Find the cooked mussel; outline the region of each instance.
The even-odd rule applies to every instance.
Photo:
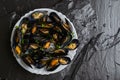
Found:
[[[49,34],[50,30],[49,32],[49,29],[45,29],[43,28],[39,30],[41,31],[40,32],[44,35]]]
[[[53,54],[51,55],[55,57],[56,56],[64,56],[68,54],[68,50],[66,49],[59,49],[55,50]]]
[[[56,26],[54,26],[53,30],[57,32],[62,33],[62,29],[60,27]]]
[[[41,12],[35,11],[37,12],[32,13],[32,18],[35,19],[41,19],[39,18],[43,17],[44,14]]]
[[[35,53],[31,54],[31,58],[33,59],[35,67],[37,68],[41,68],[45,66],[45,62],[44,64],[45,60],[44,58],[43,60],[43,52],[41,51],[37,52],[33,52]]]
[[[52,71],[56,69],[60,64],[59,63],[59,58],[54,58],[49,61],[47,66],[46,67],[47,72],[48,71]]]
[[[41,68],[47,65],[47,64],[49,60],[49,58],[47,57],[42,58],[44,59],[40,59],[40,61],[34,65],[38,68]]]
[[[19,43],[21,39],[21,35],[19,30],[18,27],[15,31],[15,33],[13,37],[13,42],[12,47],[16,47],[14,46],[18,45],[18,43]]]
[[[48,41],[44,43],[43,46],[44,49],[48,49],[50,46],[50,41]]]
[[[34,25],[31,32],[32,32],[33,35],[36,31],[37,29],[37,27],[38,26]]]
[[[70,26],[68,21],[65,17],[65,22],[63,23],[62,24],[63,27],[66,31],[71,32]]]
[[[61,41],[62,46],[60,47],[64,48],[69,42],[70,44],[70,42],[72,39],[72,35],[70,34],[65,34],[61,40]]]
[[[36,49],[40,46],[37,44],[33,43],[29,45],[31,46],[30,47],[33,49]]]
[[[19,55],[20,55],[22,51],[21,50],[20,46],[17,45],[15,48],[16,53]]]
[[[24,63],[30,67],[32,68],[31,64],[34,64],[34,62],[32,58],[28,55],[25,55],[21,57]]]
[[[64,29],[65,30],[69,32],[71,31],[70,28],[70,26],[68,24],[64,23],[62,25]]]
[[[60,57],[59,59],[59,63],[63,65],[69,64],[71,61],[72,60],[68,57]]]
[[[61,23],[61,19],[60,18],[55,12],[51,12],[49,16],[51,20],[55,22],[60,24]]]
[[[44,15],[41,20],[41,22],[45,23],[50,22],[52,22],[49,16],[48,15]]]
[[[79,45],[79,43],[78,39],[73,39],[66,47],[67,49],[72,50],[76,49]]]
[[[29,17],[22,18],[22,19],[19,25],[17,26],[13,36],[13,42],[12,46],[16,54],[19,55],[25,64],[32,68],[36,68],[39,69],[45,67],[47,71],[52,71],[58,68],[60,64],[61,65],[65,65],[70,63],[71,61],[70,57],[66,57],[70,55],[68,55],[69,50],[73,50],[77,48],[79,44],[79,43],[78,39],[73,39],[72,33],[71,26],[68,19],[66,17],[65,20],[61,20],[64,18],[60,18],[60,16],[55,12],[51,12],[49,13],[45,11],[36,11],[34,12],[27,16]]]

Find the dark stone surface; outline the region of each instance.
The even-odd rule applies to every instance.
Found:
[[[120,1],[118,0],[11,0],[1,0],[0,3],[0,38],[0,80],[2,79],[11,80],[120,80],[120,53],[120,49],[119,51],[120,46],[119,41],[120,43],[120,15],[119,17],[120,11]],[[58,73],[45,76],[32,74],[23,69],[17,62],[13,56],[12,51],[11,53],[10,41],[11,31],[14,25],[19,18],[27,12],[37,8],[51,8],[61,12],[67,16],[73,23],[76,29],[79,38],[80,44],[79,49],[78,47],[77,53],[74,59],[70,65],[65,69]]]

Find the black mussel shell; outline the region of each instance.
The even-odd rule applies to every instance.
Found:
[[[25,55],[21,57],[21,58],[25,64],[32,68],[31,64],[34,64],[34,62],[32,58],[28,55]]]
[[[13,38],[13,42],[12,47],[16,47],[14,46],[18,45],[19,41],[20,43],[21,35],[19,29],[17,28],[14,33]]]
[[[46,67],[47,72],[48,71],[52,71],[56,69],[60,64],[59,63],[59,58],[53,58],[55,59],[51,59],[48,63]]]
[[[64,48],[69,42],[70,44],[70,42],[72,39],[72,35],[70,34],[64,34],[63,39],[62,37],[61,41],[62,46],[60,47]]]
[[[22,24],[27,24],[28,29],[29,28],[33,26],[35,22],[33,19],[32,21],[30,17],[26,17],[22,19],[19,26],[22,26]]]
[[[45,66],[49,60],[49,58],[43,58],[39,60],[38,58],[35,63],[36,64],[34,64],[36,68],[41,68]]]
[[[67,49],[72,50],[76,49],[79,45],[79,40],[77,39],[73,39],[66,47]]]
[[[60,18],[55,12],[51,12],[49,16],[51,20],[55,22],[60,24],[61,23],[61,19]]]
[[[51,55],[55,57],[56,56],[66,56],[68,54],[68,50],[66,49],[59,49],[55,50],[53,54]]]
[[[68,57],[60,57],[59,59],[59,63],[63,65],[69,64],[71,61],[72,60]]]

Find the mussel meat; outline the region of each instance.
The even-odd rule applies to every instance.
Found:
[[[34,62],[30,56],[29,55],[25,55],[21,57],[24,63],[30,67],[32,68],[31,64],[34,64]]]
[[[67,49],[72,50],[76,49],[79,45],[79,43],[78,39],[73,39],[66,47]]]
[[[30,44],[30,46],[32,49],[36,49],[40,46],[37,44],[36,44],[32,43],[34,44]]]
[[[34,12],[32,15],[33,19],[41,19],[39,18],[43,17],[44,14],[41,12]]]
[[[46,67],[47,72],[48,71],[52,71],[56,69],[60,64],[59,63],[59,58],[56,58],[52,59],[49,61],[47,66]]]
[[[32,34],[34,34],[36,32],[37,28],[37,26],[35,24],[32,29]]]
[[[19,55],[21,54],[21,48],[17,45],[15,48],[16,53]]]
[[[72,60],[68,57],[60,57],[59,59],[59,63],[63,65],[69,64],[71,61]]]
[[[50,46],[50,41],[48,41],[44,43],[43,46],[44,49],[48,49]]]
[[[21,29],[22,27],[21,32],[24,34],[27,30],[27,23],[26,25],[25,23],[21,25]]]

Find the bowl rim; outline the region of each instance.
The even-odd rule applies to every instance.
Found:
[[[55,70],[50,72],[46,71],[44,71],[44,69],[40,71],[40,69],[33,70],[33,69],[29,67],[23,62],[19,56],[18,57],[14,50],[12,46],[13,42],[13,38],[15,30],[16,30],[16,26],[18,26],[23,18],[28,16],[32,14],[34,12],[39,11],[43,11],[54,12],[58,14],[59,17],[60,15],[60,18],[66,18],[68,21],[72,29],[72,32],[74,32],[74,38],[72,39],[76,38],[74,39],[78,39],[78,37],[74,26],[72,22],[63,14],[62,13],[52,9],[48,8],[37,8],[39,9],[35,9],[31,11],[30,10],[27,14],[26,12],[25,15],[24,15],[18,20],[14,26],[12,31],[10,40],[11,44],[12,51],[13,55],[17,61],[20,66],[31,73],[45,75],[53,74],[61,71],[66,68],[69,64],[67,65],[61,65]],[[72,61],[76,53],[77,47],[75,50],[71,51],[69,51],[69,55],[70,53],[74,53],[71,55],[68,56],[71,58]]]

